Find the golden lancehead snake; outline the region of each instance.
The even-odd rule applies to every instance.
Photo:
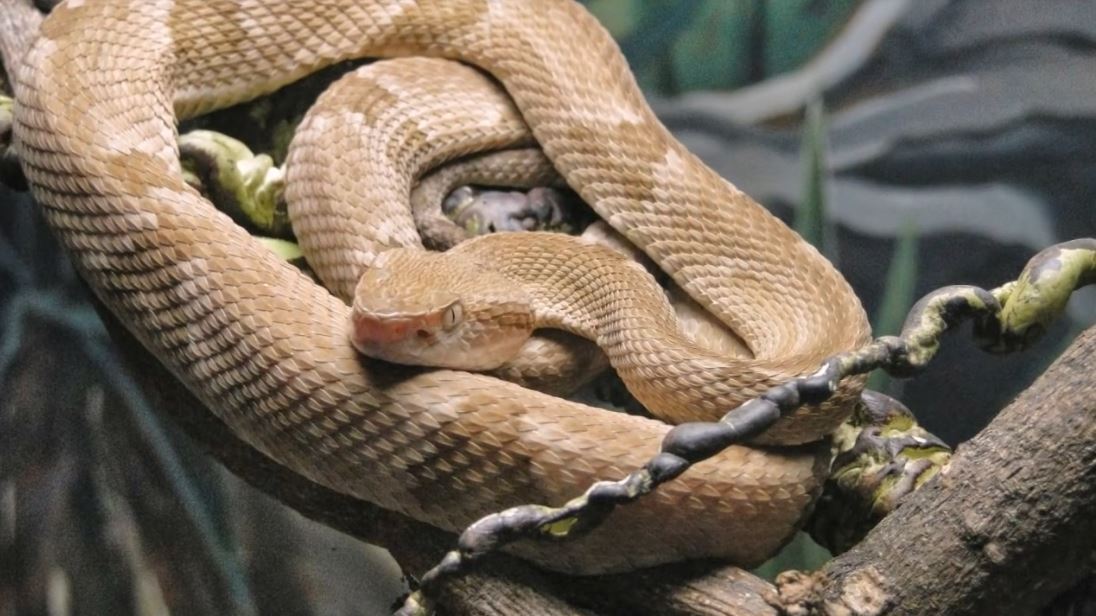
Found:
[[[347,338],[351,307],[265,249],[184,183],[176,143],[176,121],[268,93],[322,67],[352,58],[417,55],[457,59],[497,79],[560,174],[603,219],[652,259],[691,298],[726,324],[749,348],[748,357],[717,357],[683,343],[670,352],[653,337],[670,335],[661,318],[647,323],[627,310],[655,300],[641,291],[650,280],[634,266],[603,266],[621,259],[597,247],[571,251],[578,241],[559,237],[516,260],[547,264],[584,311],[580,320],[555,324],[602,341],[617,368],[666,409],[670,419],[714,418],[770,386],[815,369],[824,358],[860,346],[869,335],[865,314],[846,282],[814,249],[682,147],[652,115],[614,42],[592,17],[571,0],[67,0],[48,17],[19,71],[15,130],[18,150],[33,194],[97,295],[135,335],[241,438],[278,462],[311,480],[443,528],[456,531],[486,513],[528,501],[558,505],[598,479],[620,477],[655,454],[670,425],[564,401],[490,376],[449,369],[405,368],[359,356]],[[642,501],[614,512],[607,523],[576,541],[554,546],[514,545],[511,550],[546,567],[578,573],[617,571],[687,558],[716,557],[748,566],[760,562],[788,539],[821,487],[829,462],[828,447],[816,441],[845,418],[860,386],[855,380],[828,404],[791,413],[757,439],[784,447],[732,446]],[[292,208],[303,210],[295,229],[333,293],[348,299],[359,276],[383,248],[419,246],[403,193],[423,167],[467,153],[459,127],[394,115],[416,78],[386,81],[392,73],[430,64],[420,60],[349,76],[378,86],[334,127],[317,114],[303,129],[336,131],[307,149],[308,133],[298,136],[288,173]],[[314,198],[337,187],[308,179],[318,167],[343,165],[341,140],[355,140],[363,129],[385,123],[402,138],[362,155],[363,163],[388,165],[389,177],[360,187],[376,207],[393,208],[363,227],[358,214],[328,215]],[[452,322],[471,323],[478,311],[461,304],[459,320],[446,309],[422,311],[407,329],[437,336]],[[594,300],[588,281],[601,268],[611,277]],[[481,259],[475,252],[503,240],[475,241],[457,251]]]

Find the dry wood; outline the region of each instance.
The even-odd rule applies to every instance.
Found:
[[[815,589],[818,613],[846,616],[889,614],[1034,614],[1058,595],[1076,584],[1091,571],[1091,559],[1096,547],[1096,327],[1090,326],[1036,382],[1001,413],[984,431],[960,447],[947,471],[914,494],[852,550],[829,563],[813,581],[822,585]]]

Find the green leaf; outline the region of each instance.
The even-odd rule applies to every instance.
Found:
[[[918,274],[918,249],[919,231],[912,219],[907,219],[902,226],[894,248],[883,291],[883,299],[873,321],[874,336],[895,335],[899,333],[908,312],[915,300],[914,296]],[[872,373],[867,384],[868,388],[886,392],[891,386],[891,379],[885,372],[878,370]]]
[[[827,207],[826,184],[828,177],[826,153],[827,148],[825,115],[823,103],[819,100],[815,100],[807,106],[801,153],[801,158],[804,168],[804,180],[803,197],[795,214],[794,227],[797,232],[836,265],[837,259],[836,243],[832,226],[828,220]]]
[[[754,575],[772,582],[782,571],[793,570],[808,571],[820,569],[832,556],[829,551],[816,543],[805,532],[798,532],[788,545],[770,559],[752,571]]]

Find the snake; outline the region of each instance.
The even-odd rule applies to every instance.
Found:
[[[322,68],[348,59],[415,55],[450,58],[479,68],[501,84],[562,178],[606,221],[646,254],[690,297],[739,336],[762,366],[735,385],[746,397],[773,379],[812,371],[823,358],[859,346],[869,334],[864,311],[846,281],[815,249],[679,144],[650,111],[616,44],[595,18],[571,0],[68,0],[52,11],[17,71],[15,143],[34,197],[92,291],[161,362],[248,445],[311,481],[453,532],[487,513],[520,503],[560,504],[598,479],[621,477],[655,454],[670,425],[657,419],[614,413],[550,396],[494,377],[461,370],[401,366],[359,355],[346,336],[351,310],[344,300],[360,273],[344,267],[329,291],[269,251],[185,183],[177,156],[178,121],[255,98]],[[823,436],[847,416],[860,384],[852,382],[829,404],[797,411],[764,433],[764,442],[731,446],[639,502],[616,510],[600,528],[565,544],[516,543],[507,549],[546,568],[579,574],[614,572],[687,559],[714,558],[749,567],[767,558],[797,530],[824,482],[831,454]],[[354,228],[330,224],[325,233],[330,250],[348,250]],[[409,122],[405,146],[423,147],[433,139]]]

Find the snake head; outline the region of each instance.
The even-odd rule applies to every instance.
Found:
[[[496,273],[442,254],[406,249],[393,249],[380,254],[360,279],[355,290],[349,329],[351,343],[359,352],[370,357],[403,364],[470,370],[490,370],[498,367],[513,357],[532,333],[532,315],[523,293]]]

